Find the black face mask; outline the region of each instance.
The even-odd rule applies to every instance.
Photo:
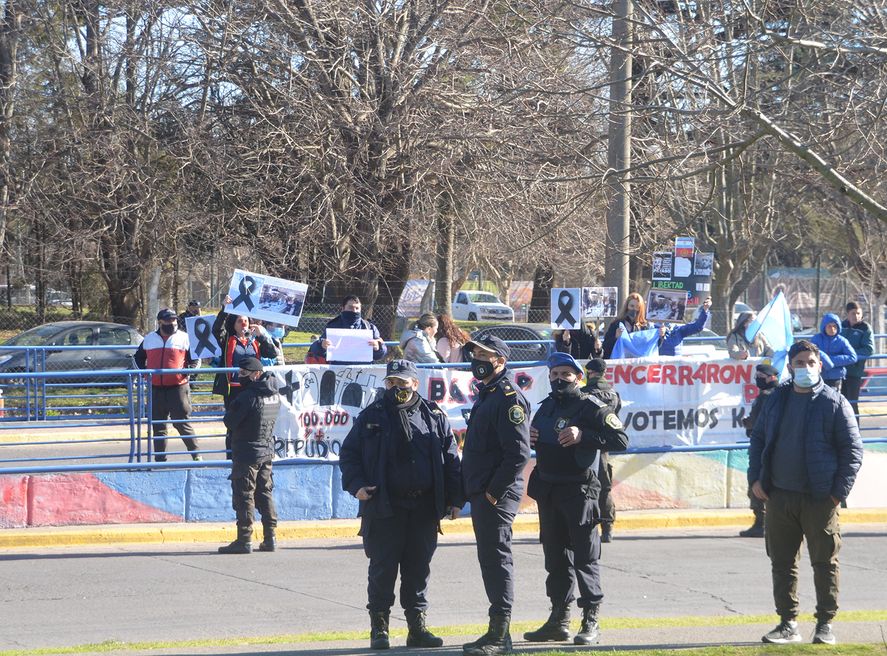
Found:
[[[637,310],[628,310],[627,315],[628,318],[633,322],[637,319],[638,315],[639,314]]]
[[[568,396],[574,394],[578,391],[578,384],[575,380],[571,382],[561,379],[550,380],[550,387],[553,394],[559,397]]]
[[[361,317],[361,313],[359,312],[343,310],[341,313],[343,320],[350,325],[354,325],[359,321]]]
[[[489,377],[494,372],[494,366],[490,361],[476,359],[472,359],[470,363],[472,375],[479,380],[483,380]]]
[[[248,376],[238,376],[238,381],[242,387],[245,387],[249,385],[252,381]]]
[[[176,326],[173,324],[160,324],[160,332],[165,335],[172,335],[176,330]]]
[[[389,400],[398,405],[403,405],[409,402],[412,398],[414,391],[410,388],[402,388],[395,386],[386,390],[386,396]]]
[[[768,378],[760,378],[756,377],[755,382],[758,388],[763,391],[772,389],[776,387],[777,381],[766,379]]]

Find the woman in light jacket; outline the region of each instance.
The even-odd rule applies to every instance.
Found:
[[[733,329],[726,338],[726,343],[729,355],[733,359],[744,360],[750,357],[763,357],[772,358],[775,352],[760,332],[757,333],[752,341],[748,341],[745,336],[746,330],[755,318],[754,312],[743,312],[739,316]]]
[[[412,328],[405,331],[400,341],[400,346],[403,351],[403,358],[418,363],[438,363],[443,361],[434,348],[434,336],[437,331],[438,323],[433,314],[423,314]]]
[[[435,337],[437,338],[436,349],[445,362],[455,363],[464,361],[462,351],[462,347],[470,340],[470,336],[456,324],[450,315],[446,314],[442,314],[437,317],[438,321],[438,329]]]

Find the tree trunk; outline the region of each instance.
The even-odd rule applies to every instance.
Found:
[[[451,314],[451,302],[454,295],[453,284],[454,273],[455,237],[456,232],[454,219],[450,211],[449,197],[445,196],[445,200],[438,209],[436,220],[436,229],[438,236],[436,244],[436,267],[434,283],[435,303],[435,313],[440,314]]]

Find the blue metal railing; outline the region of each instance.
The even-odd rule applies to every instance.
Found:
[[[237,370],[217,367],[183,370],[140,370],[136,369],[11,372],[0,373],[0,386],[6,406],[0,410],[0,432],[31,428],[43,430],[114,428],[126,427],[125,436],[2,442],[0,448],[47,447],[73,443],[98,445],[121,444],[122,452],[46,456],[30,454],[0,460],[0,473],[22,473],[127,469],[227,466],[227,461],[219,459],[202,462],[153,463],[154,425],[161,423],[174,425],[186,421],[199,425],[220,421],[222,403],[211,396],[212,375],[220,372],[229,373]],[[150,411],[152,396],[151,375],[172,373],[196,374],[199,378],[192,382],[192,404],[195,410],[189,420],[152,421]],[[36,369],[46,364],[46,351],[113,349],[121,350],[119,346],[26,347],[0,347],[0,354],[11,349],[26,350],[24,361]],[[633,448],[628,453],[693,452],[747,448],[747,442],[733,445],[709,445]],[[862,397],[887,396],[887,375],[880,374],[869,379]],[[445,363],[417,366],[436,368],[466,368],[464,363]],[[193,436],[197,441],[223,437],[224,433],[207,433]],[[887,399],[861,398],[860,404],[887,403]],[[509,344],[537,344],[551,340],[513,340]],[[511,368],[534,366],[541,362],[513,362]],[[883,421],[878,426],[861,428],[864,433],[883,430]],[[887,438],[874,437],[865,439],[865,443],[885,443]],[[61,465],[52,463],[84,460],[100,462]],[[202,450],[201,455],[223,454],[225,450]],[[872,355],[868,360],[879,361],[887,358],[887,354]],[[17,467],[3,466],[15,463],[43,463]],[[868,413],[864,417],[886,417],[887,413]],[[294,459],[291,464],[302,462],[319,462],[312,459]],[[309,344],[287,344],[286,347],[303,348]],[[695,341],[712,341],[718,338],[690,338]],[[168,451],[169,455],[188,454],[184,451]],[[102,462],[119,458],[127,462]],[[205,374],[209,374],[209,380],[199,380]],[[76,404],[93,399],[92,403]]]

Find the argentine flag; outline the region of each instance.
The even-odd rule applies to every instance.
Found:
[[[611,359],[618,359],[644,357],[652,356],[658,354],[658,348],[659,332],[657,328],[643,330],[630,333],[624,330],[615,344],[611,355]]]
[[[790,311],[783,292],[779,291],[775,297],[759,312],[747,329],[745,337],[748,341],[752,341],[759,332],[763,335],[774,351],[772,365],[781,372],[781,379],[785,372],[787,353],[794,340],[792,330]]]

